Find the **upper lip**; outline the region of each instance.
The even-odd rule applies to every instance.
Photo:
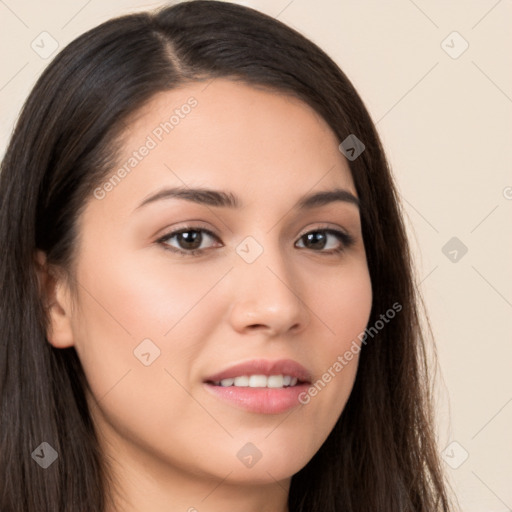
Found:
[[[229,378],[234,378],[240,376],[263,375],[269,376],[272,375],[288,375],[292,377],[296,377],[298,381],[311,383],[311,376],[307,369],[296,361],[290,359],[274,360],[257,359],[241,363],[230,367],[220,372],[206,378],[204,382],[217,382]]]

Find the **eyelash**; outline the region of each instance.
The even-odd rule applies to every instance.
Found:
[[[175,236],[180,234],[192,231],[205,233],[218,241],[218,237],[211,231],[202,227],[196,226],[187,226],[168,233],[159,238],[156,242],[157,243],[163,246],[164,250],[168,250],[182,257],[193,256],[198,256],[209,249],[199,249],[185,250],[172,247],[164,242]],[[352,236],[345,232],[327,227],[321,227],[307,232],[300,236],[299,239],[300,240],[307,235],[313,233],[322,232],[336,236],[341,243],[339,248],[326,251],[322,250],[316,251],[312,249],[312,251],[327,255],[335,255],[343,252],[354,244],[355,240]]]

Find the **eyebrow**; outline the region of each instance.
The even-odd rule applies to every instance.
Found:
[[[135,210],[137,210],[148,204],[163,200],[174,199],[181,199],[209,206],[240,209],[244,203],[233,193],[205,188],[188,188],[177,187],[162,190],[146,198]],[[359,199],[347,190],[339,188],[312,193],[301,197],[297,202],[293,209],[300,210],[309,209],[326,205],[335,202],[343,202],[352,204],[359,208],[360,204]]]

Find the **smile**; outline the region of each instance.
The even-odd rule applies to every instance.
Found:
[[[281,388],[293,386],[297,384],[298,378],[287,375],[272,375],[268,376],[264,375],[253,375],[249,376],[245,375],[243,376],[239,376],[232,378],[226,378],[219,381],[214,381],[213,384],[217,386],[228,387],[240,387],[263,388]]]

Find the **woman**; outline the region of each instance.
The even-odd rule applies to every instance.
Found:
[[[177,510],[368,511],[449,511],[450,506],[435,443],[425,348],[419,322],[409,251],[393,182],[379,138],[363,103],[345,75],[323,51],[295,31],[268,16],[239,5],[201,0],[110,20],[70,43],[43,72],[24,106],[2,164],[0,232],[5,254],[1,262],[0,499],[1,511],[173,511]]]

